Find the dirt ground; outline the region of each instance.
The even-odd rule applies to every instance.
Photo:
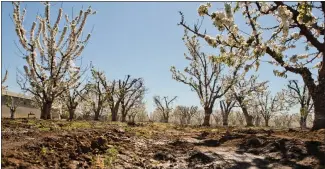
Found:
[[[19,168],[37,169],[60,168],[68,168],[72,169],[83,168],[112,168],[119,169],[124,168],[135,169],[140,168],[161,169],[173,168],[177,169],[196,168],[209,168],[213,169],[222,168],[236,169],[273,168],[288,168],[325,169],[325,130],[314,131],[284,130],[276,130],[257,128],[230,128],[228,133],[224,128],[181,127],[170,124],[152,123],[143,123],[133,126],[121,123],[94,122],[78,121],[73,122],[57,121],[28,120],[24,119],[16,120],[2,119],[2,143],[1,166],[6,169]]]

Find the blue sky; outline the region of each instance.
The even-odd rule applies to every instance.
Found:
[[[197,9],[201,2],[63,2],[53,2],[51,13],[56,16],[59,7],[62,5],[64,13],[71,15],[73,6],[75,16],[81,7],[85,9],[90,5],[93,9],[97,11],[96,15],[90,17],[86,25],[85,33],[89,33],[93,26],[95,26],[89,43],[83,53],[83,62],[88,64],[91,60],[95,67],[105,72],[108,79],[124,78],[125,75],[129,74],[133,77],[143,77],[146,85],[149,90],[145,98],[147,102],[147,108],[149,112],[153,111],[154,107],[152,99],[153,95],[167,96],[171,97],[178,96],[178,98],[174,105],[199,105],[199,100],[194,92],[191,92],[189,87],[181,83],[174,81],[169,70],[172,65],[179,69],[183,70],[188,63],[184,58],[184,53],[186,49],[182,40],[184,29],[176,24],[181,20],[178,11],[182,11],[188,24],[192,25],[198,18]],[[16,82],[16,68],[22,69],[25,62],[20,56],[14,41],[19,42],[14,31],[14,25],[9,17],[12,13],[13,8],[11,2],[2,2],[2,72],[7,69],[9,72],[9,78],[6,83],[11,91],[21,91]],[[275,77],[272,71],[273,69],[271,65],[261,63],[260,71],[252,73],[260,74],[260,80],[269,80],[270,89],[274,93],[279,91],[283,88],[287,81],[286,79]],[[26,28],[30,29],[32,23],[35,19],[37,12],[43,13],[43,5],[38,2],[25,2],[20,6],[28,8],[24,24]],[[206,17],[203,27],[207,29],[207,32],[212,34],[216,32]],[[214,53],[216,49],[208,48],[206,44],[202,43],[206,52],[210,53]],[[288,74],[289,79],[301,79],[294,75]],[[270,21],[262,21],[266,24]],[[214,7],[218,8],[217,3]]]

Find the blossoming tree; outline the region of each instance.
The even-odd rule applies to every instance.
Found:
[[[224,3],[225,9],[214,12],[209,11],[211,4],[209,3],[202,5],[198,8],[199,15],[209,17],[219,32],[217,36],[213,37],[187,25],[183,21],[183,15],[180,25],[181,25],[198,36],[205,39],[210,46],[221,48],[228,48],[233,49],[227,52],[228,57],[233,58],[238,57],[232,53],[237,50],[243,50],[248,54],[241,56],[250,61],[245,68],[248,70],[254,66],[258,67],[264,54],[270,58],[269,63],[279,67],[283,70],[274,70],[274,74],[277,76],[285,77],[287,72],[295,73],[301,76],[309,91],[314,102],[314,113],[315,117],[313,127],[313,129],[325,128],[325,68],[324,64],[325,60],[324,54],[325,50],[325,31],[324,24],[325,2],[306,2],[286,3],[277,1],[275,2],[239,2],[236,4]],[[235,24],[241,20],[246,20],[246,24],[249,28],[245,30],[238,29],[242,25]],[[263,26],[260,21],[264,19],[274,21],[274,25],[270,26],[265,24]],[[301,47],[306,44],[304,53],[300,50],[294,50]],[[234,16],[238,17],[235,20]]]
[[[18,82],[23,90],[28,92],[35,96],[37,102],[41,103],[41,119],[49,119],[52,106],[55,100],[64,92],[68,90],[67,86],[72,86],[77,83],[80,75],[79,67],[74,64],[75,60],[81,55],[91,35],[89,33],[86,38],[82,40],[81,38],[88,16],[94,13],[90,7],[86,11],[80,10],[79,15],[72,19],[66,14],[63,28],[58,28],[62,23],[63,8],[60,8],[56,19],[52,23],[50,11],[50,3],[45,1],[44,16],[37,16],[36,21],[33,22],[30,30],[28,31],[25,29],[23,24],[26,12],[25,8],[21,13],[20,2],[13,2],[14,11],[13,12],[13,19],[17,36],[22,47],[27,53],[25,57],[27,63],[24,67],[24,73],[20,71],[20,75]]]
[[[208,126],[210,125],[210,117],[212,113],[214,104],[216,99],[220,98],[227,93],[227,92],[235,82],[238,77],[238,72],[241,67],[241,63],[240,59],[236,60],[227,60],[223,55],[217,56],[211,56],[209,57],[204,53],[200,51],[200,46],[199,41],[195,36],[189,37],[185,31],[184,41],[190,55],[185,54],[185,58],[190,61],[189,67],[186,67],[184,70],[185,74],[178,70],[177,72],[174,66],[171,67],[172,76],[175,80],[190,86],[190,88],[196,92],[200,100],[202,107],[204,108],[205,114],[203,125]],[[225,76],[223,73],[225,72],[224,67],[226,65],[221,62],[226,62],[227,65],[231,65],[236,68],[233,70],[229,70],[230,76]]]

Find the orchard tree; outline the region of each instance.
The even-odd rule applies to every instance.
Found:
[[[119,80],[107,81],[106,78],[100,78],[100,81],[103,86],[104,86],[107,99],[109,108],[110,108],[111,114],[111,120],[113,121],[117,121],[118,119],[118,112],[120,108],[121,101],[125,98],[125,96],[136,83],[142,79],[133,79],[129,78],[132,77],[129,75],[128,74],[124,80]]]
[[[241,68],[241,61],[225,60],[224,56],[210,56],[200,51],[200,46],[199,41],[195,36],[189,37],[186,32],[185,30],[184,41],[190,55],[185,54],[185,58],[190,61],[189,67],[184,68],[184,74],[173,66],[171,68],[172,76],[175,80],[190,86],[191,89],[196,92],[200,100],[200,102],[205,112],[205,116],[203,124],[205,126],[210,126],[210,117],[212,113],[214,104],[217,99],[222,97],[231,87],[235,82],[237,78],[239,69]],[[225,65],[221,61],[225,62],[229,65],[235,66],[235,70],[229,70],[231,75],[225,76],[223,73]]]
[[[27,63],[24,67],[24,73],[20,71],[20,75],[18,82],[22,90],[26,91],[34,95],[36,100],[41,103],[41,119],[49,119],[53,102],[64,92],[68,90],[67,86],[74,86],[78,81],[80,74],[80,68],[74,63],[81,55],[91,35],[89,33],[84,40],[81,37],[88,17],[94,13],[90,7],[85,11],[80,10],[79,15],[72,19],[67,15],[65,15],[65,22],[62,22],[63,9],[59,8],[57,18],[51,23],[50,2],[44,2],[45,9],[43,16],[37,16],[36,21],[33,22],[30,30],[28,31],[25,29],[23,24],[26,12],[25,8],[21,13],[20,2],[13,2],[14,11],[13,12],[13,21],[15,25],[15,30],[22,48],[26,51],[25,59]],[[64,25],[63,28],[59,28],[59,25]]]
[[[325,6],[325,2],[304,2],[288,3],[277,1],[272,2],[239,2],[235,5],[228,3],[224,3],[225,9],[209,13],[210,3],[202,5],[197,9],[200,16],[206,16],[210,18],[218,31],[217,36],[212,37],[202,32],[196,27],[192,28],[184,23],[183,15],[180,24],[188,30],[192,32],[197,36],[205,39],[210,46],[221,48],[229,48],[233,50],[228,50],[228,58],[237,58],[239,56],[232,54],[238,50],[244,50],[248,54],[242,55],[247,61],[247,70],[253,67],[253,64],[258,67],[262,58],[266,57],[270,58],[269,63],[279,67],[283,70],[273,70],[276,76],[286,77],[287,72],[295,73],[301,76],[309,91],[314,103],[314,119],[313,130],[325,128],[325,59],[324,55],[325,51],[325,26],[324,22]],[[241,30],[235,21],[246,20],[246,25],[250,29]],[[274,23],[272,26],[263,25],[259,22],[266,19]],[[296,49],[302,49],[305,44],[305,51]],[[226,34],[227,37],[221,36]]]
[[[189,111],[189,107],[185,106],[176,106],[175,110],[174,108],[174,112],[173,115],[176,116],[174,117],[179,119],[179,124],[182,125],[186,124],[186,120],[187,112]]]
[[[258,76],[251,75],[249,79],[247,79],[243,77],[237,81],[233,87],[232,86],[231,91],[235,100],[237,101],[238,107],[240,107],[244,115],[246,122],[246,126],[253,126],[253,117],[249,112],[249,107],[251,107],[252,101],[254,98],[254,94],[265,90],[267,82],[258,82],[257,80]]]
[[[286,101],[292,106],[299,104],[300,104],[300,122],[299,122],[302,129],[306,129],[307,125],[307,118],[310,112],[312,112],[313,107],[314,105],[312,100],[312,96],[309,94],[308,89],[306,84],[302,85],[299,85],[297,80],[289,80],[289,84],[287,85],[287,89],[284,90],[285,96]]]
[[[62,98],[62,99],[66,106],[69,113],[69,120],[71,121],[73,120],[75,116],[75,112],[79,104],[86,99],[90,85],[88,84],[87,84],[83,86],[82,85],[80,81],[79,83],[69,90],[65,90],[67,91],[63,93]]]
[[[218,110],[216,110],[212,115],[214,122],[216,126],[219,126],[222,121],[221,116],[222,118],[222,115],[220,111]]]
[[[197,116],[194,116],[196,121],[197,121],[198,124],[196,124],[200,126],[204,123],[202,123],[204,120],[205,115],[205,111],[201,109],[197,111],[199,112],[195,115]]]
[[[9,108],[10,112],[10,118],[12,119],[16,118],[14,117],[17,109],[20,103],[20,102],[19,98],[15,98],[11,96],[8,96],[6,99],[5,105]]]
[[[126,115],[128,115],[128,121],[131,123],[135,123],[136,116],[137,118],[138,116],[138,121],[144,121],[145,117],[144,115],[146,114],[147,115],[146,111],[145,104],[142,100],[137,100],[134,105],[130,108],[130,112]]]
[[[190,125],[191,123],[192,118],[198,113],[198,106],[192,106],[189,108],[189,112],[188,110],[186,117],[186,121],[187,125]]]
[[[272,117],[275,116],[276,113],[281,111],[285,109],[284,101],[282,96],[281,93],[277,93],[276,96],[272,96],[270,91],[265,91],[257,94],[257,98],[258,110],[264,119],[265,123],[265,127],[269,127],[269,122]]]
[[[256,102],[251,104],[252,106],[251,105],[252,112],[251,110],[252,114],[251,114],[253,118],[253,122],[254,122],[256,127],[259,127],[260,126],[261,118],[261,114],[259,112],[259,108],[257,103],[256,105]]]
[[[197,106],[190,106],[192,107],[184,106],[177,106],[174,111],[174,115],[178,117],[176,118],[179,118],[180,124],[182,125],[186,124],[189,125],[191,124],[191,120],[193,116],[197,114],[198,108]]]
[[[235,111],[235,115],[236,121],[238,121],[240,126],[243,126],[244,124],[244,117],[243,113],[239,111]]]
[[[89,91],[86,96],[85,95],[87,101],[91,106],[91,108],[94,113],[94,120],[99,120],[99,118],[102,112],[107,106],[108,102],[108,98],[110,95],[106,93],[106,86],[102,84],[102,81],[106,81],[106,78],[104,72],[98,71],[93,68],[91,69],[92,77],[93,81],[92,82],[88,84],[87,90],[89,90]]]
[[[128,86],[124,86],[124,88],[118,90],[120,90],[118,97],[122,98],[121,99],[121,120],[122,122],[126,122],[126,118],[130,109],[134,107],[137,102],[142,101],[146,90],[145,88],[143,79],[139,78],[131,81],[130,86],[131,84],[130,89]]]
[[[232,109],[235,105],[236,102],[235,101],[233,98],[228,96],[228,97],[225,98],[225,100],[221,100],[220,102],[220,106],[223,122],[223,126],[228,126],[228,118],[230,113]]]
[[[178,97],[176,96],[169,100],[167,96],[165,96],[162,98],[159,96],[155,96],[153,97],[154,101],[154,102],[157,108],[161,114],[162,116],[162,120],[164,123],[168,123],[170,115],[171,111],[172,113],[172,109],[171,105],[175,99]]]

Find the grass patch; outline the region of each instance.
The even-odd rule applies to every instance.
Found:
[[[42,131],[50,131],[52,129],[49,127],[40,127],[39,130]]]

